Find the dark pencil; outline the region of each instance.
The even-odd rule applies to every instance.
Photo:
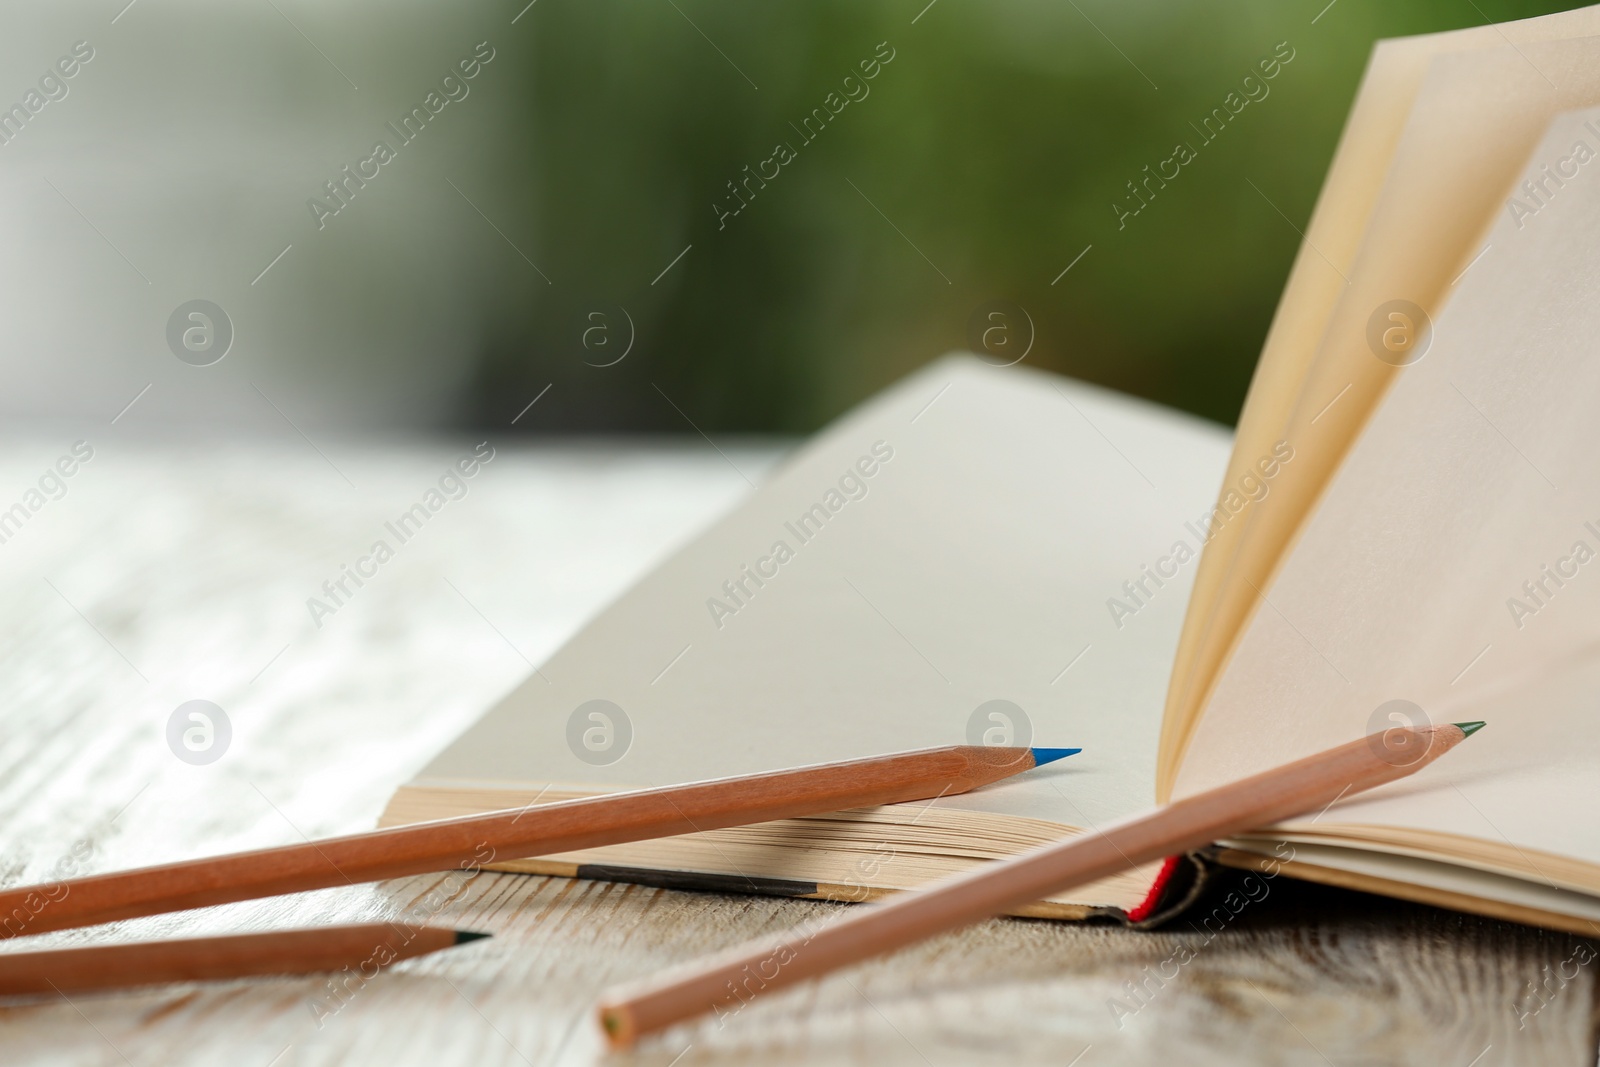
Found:
[[[492,863],[772,820],[958,794],[1079,751],[1074,749],[950,746],[779,771],[546,804],[80,878],[0,891],[0,932],[11,937],[320,888],[407,876],[454,868],[476,870]]]
[[[481,933],[389,923],[372,923],[240,935],[188,938],[38,951],[0,953],[0,996],[59,993],[186,981],[339,971],[349,968],[366,981],[393,963],[491,935]]]

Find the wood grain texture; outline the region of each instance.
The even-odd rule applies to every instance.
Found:
[[[746,488],[741,476],[705,446],[679,452],[500,451],[495,461],[319,630],[309,623],[304,601],[437,478],[456,448],[381,448],[318,439],[327,461],[287,431],[281,444],[164,447],[125,438],[127,419],[94,439],[96,458],[0,552],[0,885],[47,881],[66,867],[97,871],[370,828],[388,795],[591,613]],[[1572,937],[1275,879],[1265,897],[1203,925],[1152,934],[1027,920],[998,920],[754,1003],[728,1022],[669,1031],[625,1057],[605,1057],[590,1012],[601,988],[847,907],[823,902],[676,892],[545,877],[458,871],[19,939],[0,950],[428,916],[434,925],[491,931],[495,938],[406,963],[343,995],[327,978],[269,979],[0,1003],[0,1062],[81,1067],[404,1065],[733,1064],[1161,1064],[1593,1064],[1596,960]],[[166,747],[165,724],[178,703],[202,697],[223,706],[234,727],[230,749],[211,765],[186,765]],[[0,500],[18,496],[82,431],[0,449]],[[772,455],[725,449],[754,479]]]

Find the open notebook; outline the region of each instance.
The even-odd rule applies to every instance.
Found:
[[[966,740],[1082,746],[1084,754],[968,795],[517,862],[511,869],[853,899],[908,887],[1386,727],[1399,699],[1433,721],[1488,719],[1483,738],[1417,776],[1211,853],[1216,859],[1589,934],[1600,919],[1600,822],[1587,817],[1600,762],[1600,425],[1592,414],[1600,370],[1600,7],[1516,23],[1382,43],[1376,49],[1274,321],[1234,440],[1190,418],[1037,372],[958,357],[936,362],[827,429],[735,510],[606,610],[390,801],[384,824]],[[1036,904],[1030,915],[1147,917],[1160,877],[1149,867]]]

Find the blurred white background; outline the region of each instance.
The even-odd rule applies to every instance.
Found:
[[[94,55],[16,132],[0,150],[0,414],[105,425],[149,385],[118,423],[121,430],[199,423],[282,429],[285,412],[299,427],[430,426],[447,420],[470,369],[478,338],[480,280],[491,275],[529,286],[546,284],[509,242],[538,263],[535,232],[497,233],[484,218],[510,220],[506,189],[520,181],[505,119],[521,83],[516,55],[529,51],[530,20],[479,0],[447,5],[359,0],[337,6],[294,0],[261,0],[225,5],[183,1],[6,3],[0,45],[0,110],[45,99],[27,96],[82,41]],[[485,40],[496,57],[341,212],[320,229],[307,204],[343,166],[369,157],[377,140],[399,145],[389,129]],[[225,358],[209,367],[176,360],[166,341],[167,320],[180,303],[211,300],[229,315],[236,336]]]

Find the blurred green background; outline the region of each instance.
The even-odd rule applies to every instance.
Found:
[[[1535,15],[1574,5],[1522,0],[1227,0],[1223,2],[1043,0],[740,3],[729,0],[542,0],[520,20],[532,24],[533,60],[515,67],[523,113],[501,146],[523,216],[504,228],[534,235],[530,255],[551,278],[486,272],[480,279],[485,329],[458,409],[462,422],[502,426],[549,382],[561,399],[518,427],[535,431],[687,431],[686,417],[706,432],[809,432],[918,365],[967,343],[969,318],[985,302],[1005,299],[1027,310],[1037,334],[1027,362],[1232,424],[1373,41]],[[1193,128],[1282,41],[1295,56],[1213,143],[1202,146]],[[895,56],[809,145],[794,128],[883,42]],[[1182,140],[1199,156],[1121,230],[1111,204]],[[720,230],[717,205],[731,203],[727,184],[771,155],[781,141],[799,155]],[[618,308],[633,320],[633,349],[611,367],[630,331]]]

